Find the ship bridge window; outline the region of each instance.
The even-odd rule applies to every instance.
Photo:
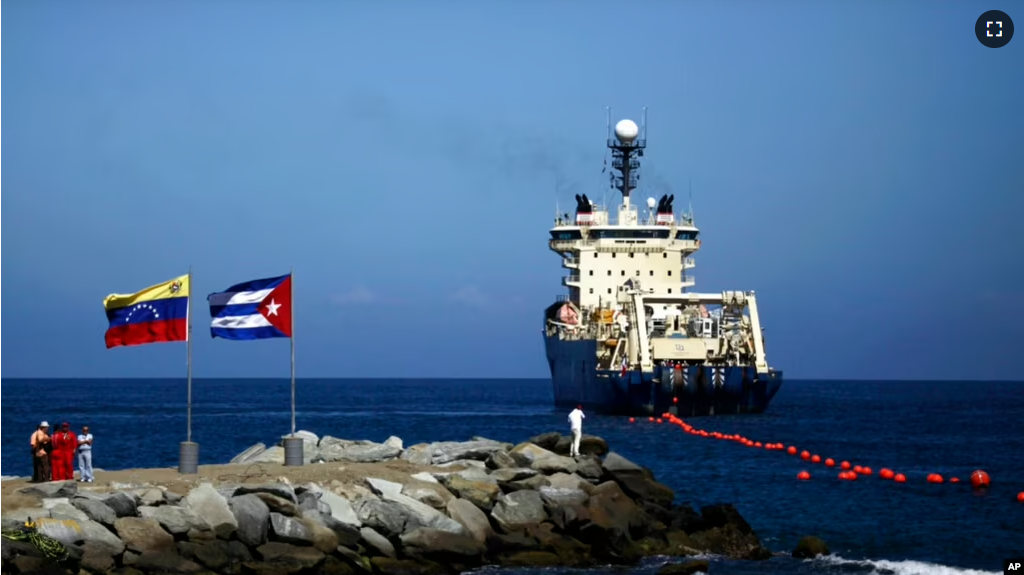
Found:
[[[607,291],[608,294],[611,294],[612,293],[612,289],[610,288],[608,288]]]
[[[622,270],[620,274],[621,276],[625,276],[625,270]]]
[[[641,229],[637,230],[620,230],[612,229],[610,230],[592,230],[591,235],[597,239],[667,239],[670,233],[668,229],[648,230]]]
[[[557,240],[575,240],[582,239],[581,231],[577,230],[561,231],[552,230],[551,232],[552,239]]]
[[[667,273],[668,276],[672,276],[672,270],[668,270]]]
[[[589,270],[589,275],[592,276],[594,275],[594,270]]]
[[[697,239],[698,232],[690,231],[677,231],[676,235],[676,239],[685,240],[693,240]]]

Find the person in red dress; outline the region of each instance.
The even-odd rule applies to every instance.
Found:
[[[78,444],[76,435],[70,432],[70,425],[65,421],[61,426],[60,430],[55,433],[52,438],[51,466],[52,480],[57,481],[73,480],[73,459],[76,452]]]

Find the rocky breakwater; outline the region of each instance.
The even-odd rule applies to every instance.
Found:
[[[95,484],[57,482],[19,487],[20,507],[4,513],[3,572],[132,573],[454,573],[482,565],[529,566],[631,564],[650,555],[686,556],[705,552],[746,559],[766,559],[770,556],[748,524],[731,505],[717,504],[697,509],[677,502],[673,490],[656,481],[649,470],[613,452],[601,438],[584,436],[581,457],[567,458],[568,438],[552,432],[516,445],[486,439],[413,445],[404,450],[398,437],[381,444],[305,436],[309,466],[284,467],[265,454],[276,449],[253,446],[228,466],[202,466],[194,484],[148,482]],[[8,538],[31,518],[36,532],[59,542],[65,557],[26,535]],[[145,479],[145,470],[136,470],[132,477]]]

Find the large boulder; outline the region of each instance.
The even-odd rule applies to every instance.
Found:
[[[523,490],[499,496],[495,505],[491,512],[491,516],[503,532],[507,534],[523,529],[531,525],[538,524],[548,518],[541,495],[537,491]]]
[[[812,559],[817,556],[822,555],[829,555],[830,551],[826,543],[822,540],[813,536],[804,536],[797,544],[792,553],[792,558],[805,559]]]
[[[650,471],[634,463],[614,452],[610,452],[602,463],[602,467],[622,488],[625,492],[635,499],[653,502],[663,507],[670,507],[675,497],[674,492],[668,487],[656,481]]]

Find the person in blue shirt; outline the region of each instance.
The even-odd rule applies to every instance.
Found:
[[[86,425],[82,427],[82,433],[78,435],[78,464],[80,472],[80,481],[85,482],[94,482],[92,462],[92,458],[93,436],[90,432],[90,427]]]

